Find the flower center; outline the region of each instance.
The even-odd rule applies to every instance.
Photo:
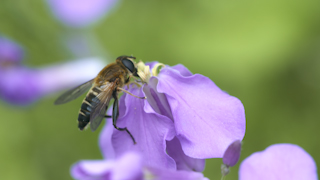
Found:
[[[152,69],[150,73],[150,67],[149,65],[145,65],[141,60],[138,64],[137,62],[137,68],[138,72],[137,73],[141,79],[143,83],[149,83],[150,78],[153,76],[158,76],[159,73],[161,69],[162,68],[166,66],[162,63],[157,63]]]
[[[144,168],[143,171],[144,178],[143,179],[147,180],[151,180],[155,178],[155,177],[148,169]]]

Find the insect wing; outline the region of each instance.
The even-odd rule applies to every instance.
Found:
[[[115,90],[116,84],[112,82],[108,82],[107,84],[99,88],[101,88],[101,93],[97,95],[98,100],[99,98],[100,104],[99,102],[96,106],[92,107],[92,109],[90,117],[90,127],[92,131],[95,131],[98,127],[105,116],[110,100],[111,100],[113,91]]]
[[[77,98],[84,93],[90,89],[93,83],[93,79],[85,83],[66,92],[59,97],[54,103],[56,105],[63,104],[68,102]]]

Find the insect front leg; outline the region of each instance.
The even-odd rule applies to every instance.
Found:
[[[126,84],[130,82],[130,77],[132,76],[130,76],[126,79],[125,84]]]
[[[122,88],[118,87],[117,88],[118,91],[122,91],[134,97],[141,99],[145,99],[148,97],[144,96],[146,97],[141,97],[134,95],[128,91]]]
[[[136,143],[136,142],[133,136],[130,132],[125,126],[125,128],[121,128],[117,127],[116,123],[119,115],[119,107],[117,94],[116,89],[113,93],[114,102],[113,105],[113,111],[112,116],[114,129],[115,127],[118,130],[122,131],[126,131],[130,136],[134,143],[135,145]]]
[[[141,83],[140,85],[139,83],[143,82],[136,77],[131,75],[128,75],[130,76],[126,79],[125,84],[126,84],[128,89],[129,89],[129,85],[131,84],[135,84],[137,87],[141,87]],[[131,77],[132,78],[136,80],[131,82],[130,81]]]

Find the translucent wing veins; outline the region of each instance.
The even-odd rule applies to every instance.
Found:
[[[93,81],[94,79],[91,80],[66,92],[59,97],[54,103],[56,105],[63,104],[73,100],[77,98],[84,93],[90,89],[93,83]]]

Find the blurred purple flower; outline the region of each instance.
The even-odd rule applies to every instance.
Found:
[[[90,58],[47,67],[35,69],[24,66],[21,63],[24,54],[22,48],[14,42],[4,37],[0,37],[0,98],[12,104],[19,105],[25,105],[33,102],[43,96],[68,88],[75,86],[93,78],[94,78],[104,65],[103,61],[98,58]]]
[[[67,63],[53,66],[36,69],[32,69],[27,67],[21,66],[16,66],[5,68],[1,68],[0,77],[0,98],[12,104],[19,105],[26,105],[35,101],[44,96],[64,89],[73,87],[86,81],[94,78],[104,65],[101,59],[94,58],[89,59],[85,59]]]
[[[94,23],[100,19],[114,6],[117,1],[118,0],[48,0],[48,3],[57,19],[58,19],[65,24],[69,26],[76,27],[82,27],[90,25]]]
[[[300,147],[296,145],[290,144],[277,144],[270,146],[262,152],[257,152],[253,154],[247,158],[241,163],[239,171],[239,180],[274,180],[278,179],[285,180],[303,180],[301,179],[310,180],[317,180],[317,170],[316,165],[312,157],[304,150]]]
[[[20,64],[22,60],[24,53],[24,52],[21,46],[20,46],[14,42],[2,36],[0,36],[0,72],[3,67],[12,65],[13,64]]]
[[[81,161],[75,164],[71,169],[71,174],[74,179],[83,180],[141,180],[145,179],[150,180],[154,179],[159,180],[177,179],[192,180],[208,180],[201,173],[184,171],[176,171],[170,170],[163,168],[149,167],[143,165],[142,157],[138,153],[132,152],[128,152],[117,159],[105,160],[87,160]]]
[[[71,174],[73,178],[81,180],[88,180],[92,179],[97,180],[97,179],[102,180],[110,180],[130,179],[134,180],[142,179],[143,175],[142,168],[142,159],[138,154],[134,153],[127,153],[117,159],[105,160],[84,160],[77,163],[71,168]]]
[[[131,150],[141,152],[144,162],[147,166],[158,167],[163,167],[174,170],[187,170],[202,171],[204,168],[204,159],[209,158],[221,158],[224,152],[231,143],[237,139],[242,140],[245,132],[245,117],[243,105],[237,98],[229,95],[217,87],[210,79],[199,74],[192,75],[190,71],[182,65],[178,65],[171,67],[167,66],[161,69],[159,73],[157,71],[159,63],[154,62],[149,64],[152,71],[151,75],[149,66],[139,65],[139,75],[146,84],[143,84],[141,88],[131,86],[129,91],[138,96],[147,96],[147,100],[142,100],[125,94],[120,98],[119,109],[120,114],[117,123],[118,127],[127,127],[135,138],[137,145],[133,144],[132,140],[128,134],[114,129],[107,124],[100,137],[100,146],[105,156],[112,153],[115,157],[119,157]]]

